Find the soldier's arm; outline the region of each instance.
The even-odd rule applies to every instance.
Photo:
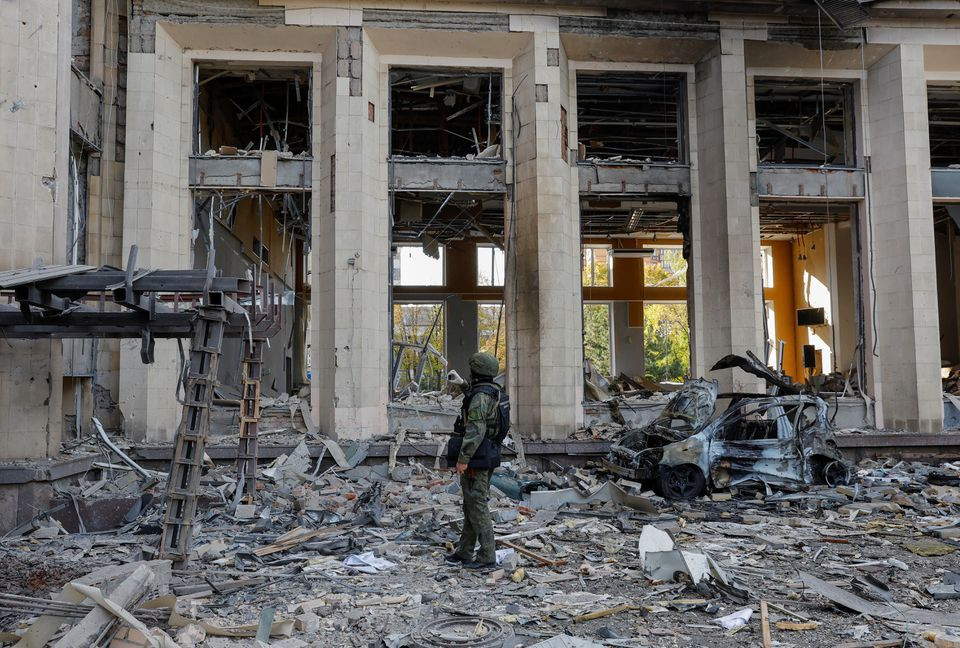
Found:
[[[486,434],[486,423],[487,413],[493,400],[487,395],[480,393],[474,396],[470,404],[465,423],[465,432],[458,460],[458,464],[468,464],[482,441]]]

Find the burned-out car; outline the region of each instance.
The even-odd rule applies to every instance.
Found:
[[[613,444],[604,462],[608,470],[637,481],[650,483],[663,495],[671,499],[687,499],[701,495],[708,487],[719,488],[751,482],[787,487],[819,483],[834,485],[848,482],[852,472],[838,450],[829,419],[827,403],[818,396],[799,393],[774,395],[756,394],[718,394],[717,382],[698,379],[687,382],[652,423],[640,430],[629,431]],[[715,416],[717,398],[730,399],[726,410]]]

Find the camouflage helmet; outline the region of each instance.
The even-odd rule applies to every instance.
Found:
[[[469,367],[472,374],[479,377],[493,378],[497,376],[499,372],[499,364],[497,358],[488,353],[480,352],[472,355],[469,361]]]

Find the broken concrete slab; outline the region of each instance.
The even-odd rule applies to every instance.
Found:
[[[567,504],[587,504],[595,502],[608,502],[623,505],[636,510],[651,513],[658,512],[648,498],[629,494],[612,481],[607,481],[586,494],[584,494],[573,488],[564,489],[553,491],[534,491],[525,495],[525,499],[533,509],[556,509]]]

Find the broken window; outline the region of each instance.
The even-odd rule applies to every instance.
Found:
[[[503,286],[504,282],[505,260],[503,250],[491,244],[478,244],[476,249],[477,251],[477,277],[476,281],[478,286]]]
[[[400,392],[415,385],[415,390],[424,391],[440,390],[445,382],[446,363],[443,356],[445,344],[444,303],[395,303],[393,307],[394,373],[393,386],[395,392]]]
[[[506,329],[504,319],[504,311],[502,303],[477,303],[478,334],[478,350],[492,355],[498,359],[499,364],[502,369],[506,366]]]
[[[607,303],[583,303],[583,347],[585,359],[590,361],[593,366],[603,375],[608,377],[612,375],[613,367],[611,352],[611,305]]]
[[[423,68],[391,70],[391,154],[395,156],[465,157],[500,158],[502,119],[502,73],[493,71],[457,71]]]
[[[445,283],[444,279],[445,275],[444,250],[442,246],[438,247],[435,256],[428,254],[422,246],[401,245],[397,247],[394,257],[394,269],[393,273],[394,285],[403,286],[441,286]]]
[[[311,69],[303,67],[264,66],[225,63],[199,63],[196,73],[197,94],[196,115],[197,127],[195,147],[198,154],[242,155],[265,150],[274,150],[292,155],[311,156]]]
[[[683,258],[681,246],[645,246],[645,248],[653,251],[652,255],[644,257],[644,285],[648,287],[686,287],[687,269],[687,260]]]
[[[948,168],[960,168],[960,83],[945,85],[928,86],[928,108],[931,167]]]
[[[682,122],[685,82],[685,75],[672,73],[591,72],[577,74],[577,124],[579,160],[635,161],[661,163],[675,163],[685,161],[684,131]]]
[[[646,376],[656,382],[683,382],[690,372],[690,337],[687,304],[682,302],[670,303],[652,303],[648,302],[643,305],[644,321],[644,367]]]
[[[774,261],[772,249],[770,246],[763,245],[760,251],[761,269],[763,285],[764,288],[772,288],[774,285]]]
[[[854,144],[853,99],[853,84],[848,82],[826,81],[815,79],[755,79],[754,85],[757,149],[757,159],[760,164],[782,164],[853,166],[857,163]]]
[[[277,306],[282,312],[280,330],[263,352],[263,374],[262,389],[265,394],[295,393],[308,379],[306,342],[309,316],[308,279],[305,272],[308,267],[310,193],[223,191],[198,191],[194,193],[194,219],[193,268],[206,269],[211,253],[217,270],[228,276],[247,276],[259,287],[269,284],[271,291],[279,294]],[[224,339],[224,348],[218,368],[218,379],[226,393],[235,393],[242,383],[241,340]],[[241,305],[246,306],[253,300],[252,296],[241,299]]]
[[[612,269],[613,259],[611,245],[599,244],[583,245],[582,252],[582,285],[589,287],[608,287],[613,285],[613,273]]]

